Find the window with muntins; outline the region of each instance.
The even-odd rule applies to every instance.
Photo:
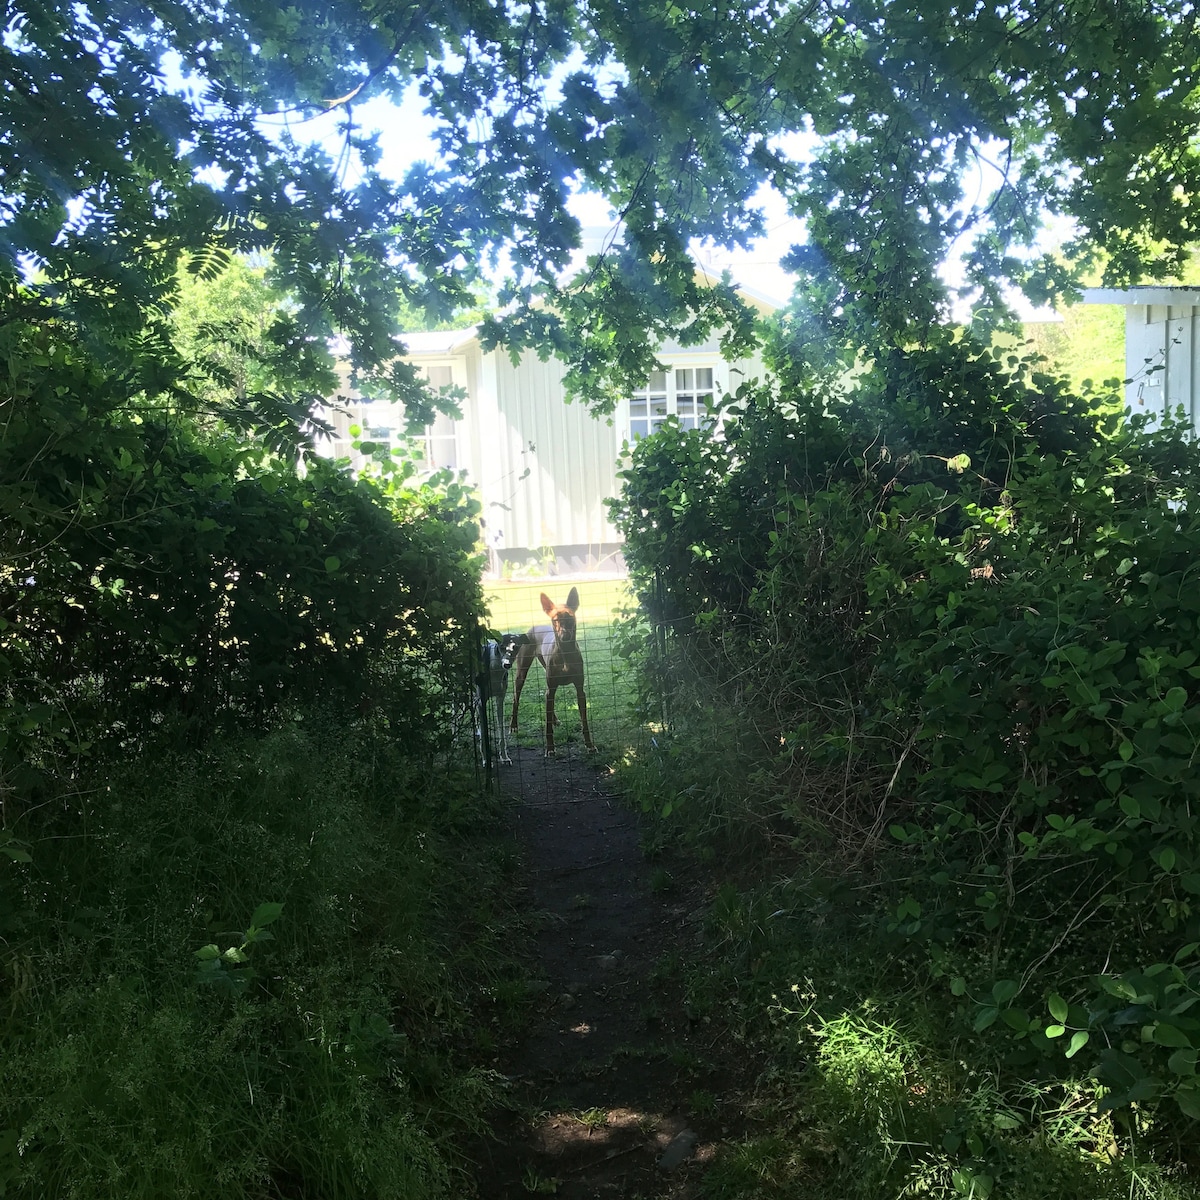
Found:
[[[629,438],[634,441],[657,431],[670,416],[677,417],[681,426],[688,429],[707,428],[714,424],[710,409],[715,399],[714,384],[714,369],[710,367],[691,366],[673,368],[652,373],[645,388],[632,393],[629,402]]]
[[[439,412],[433,422],[424,429],[424,450],[426,467],[430,471],[457,470],[459,466],[457,423],[452,417]],[[454,384],[453,371],[451,365],[432,365],[426,368],[426,376],[433,390],[437,392]]]

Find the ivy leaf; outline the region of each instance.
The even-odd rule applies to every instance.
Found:
[[[989,1027],[998,1019],[1000,1010],[993,1006],[988,1006],[980,1010],[975,1019],[973,1028],[977,1032],[981,1032]]]
[[[1175,1074],[1185,1076],[1192,1076],[1196,1075],[1198,1051],[1190,1048],[1177,1050],[1168,1057],[1168,1068]]]
[[[1194,1120],[1200,1120],[1200,1087],[1194,1086],[1180,1086],[1173,1095],[1178,1106],[1184,1115]]]
[[[1189,1036],[1177,1027],[1168,1023],[1159,1021],[1153,1028],[1152,1037],[1155,1043],[1162,1046],[1189,1049],[1193,1047]]]
[[[1017,993],[1019,986],[1015,980],[999,980],[994,984],[992,990],[993,998],[997,1006],[1001,1007],[1010,1002]]]

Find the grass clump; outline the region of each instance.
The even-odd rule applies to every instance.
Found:
[[[294,721],[263,738],[226,737],[198,752],[129,761],[98,772],[28,839],[30,862],[3,864],[9,919],[4,965],[10,985],[0,1032],[0,1184],[11,1195],[87,1198],[310,1195],[414,1200],[461,1195],[467,1190],[455,1144],[480,1131],[499,1084],[490,1072],[475,1065],[477,1039],[512,1015],[505,984],[517,973],[502,942],[509,919],[500,884],[511,859],[492,833],[495,813],[466,781],[428,767],[360,728]]]

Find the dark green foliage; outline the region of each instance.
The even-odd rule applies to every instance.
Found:
[[[220,724],[264,723],[292,698],[323,694],[355,706],[379,670],[411,680],[412,709],[395,715],[397,735],[422,739],[428,735],[420,678],[440,671],[451,644],[480,608],[472,502],[460,487],[416,488],[402,478],[385,486],[354,479],[322,458],[298,468],[219,426],[206,428],[171,408],[171,390],[150,390],[154,380],[106,369],[55,328],[11,325],[4,332],[11,392],[0,443],[4,471],[0,489],[0,687],[6,710],[0,725],[0,762],[40,762],[47,754],[92,752],[102,742],[136,745],[157,723],[181,714],[196,738]]]
[[[78,788],[30,821],[30,861],[0,870],[5,996],[0,1017],[0,1183],[13,1196],[103,1198],[301,1195],[425,1200],[458,1198],[466,1191],[455,1140],[480,1131],[497,1082],[472,1062],[505,1013],[499,998],[513,990],[510,915],[500,897],[505,883],[491,830],[495,814],[473,794],[472,781],[438,771],[387,736],[327,709],[311,709],[266,738],[222,736],[198,754],[162,751],[79,777]]]
[[[136,357],[121,368],[19,286],[11,295],[31,316],[4,326],[0,343],[8,384],[0,442],[0,963],[5,999],[0,1012],[0,1191],[50,1197],[333,1195],[414,1199],[460,1195],[453,1140],[479,1130],[494,1083],[470,1064],[466,1047],[489,1036],[493,981],[508,965],[497,947],[490,854],[468,836],[488,817],[468,780],[440,770],[463,718],[470,638],[482,610],[473,502],[457,482],[418,485],[401,464],[383,481],[358,480],[328,461],[272,452],[290,417],[257,438],[193,400],[191,372]]]
[[[398,314],[413,305],[435,323],[472,304],[485,265],[509,262],[499,301],[512,309],[483,336],[567,359],[572,385],[603,409],[644,378],[664,332],[691,344],[717,329],[734,349],[754,337],[754,318],[726,284],[699,285],[688,248],[695,241],[742,246],[764,228],[755,193],[770,183],[807,227],[791,258],[805,281],[810,320],[852,348],[926,332],[939,318],[949,291],[936,270],[952,247],[965,252],[966,286],[986,321],[998,320],[1011,282],[1038,298],[1066,293],[1099,251],[1111,283],[1176,273],[1197,230],[1189,198],[1198,191],[1196,24],[1189,12],[1138,0],[1108,6],[1047,4],[1025,10],[934,0],[901,7],[887,0],[820,8],[783,0],[702,8],[542,0],[499,8],[477,0],[441,7],[406,0],[204,4],[147,0],[94,4],[9,4],[0,41],[0,163],[5,317],[15,284],[33,270],[35,292],[114,362],[164,363],[163,333],[182,260],[208,278],[238,253],[263,252],[295,307],[268,335],[276,350],[305,344],[318,374],[326,336],[343,333],[354,368],[424,423],[432,400],[393,351]],[[355,106],[415,89],[437,125],[437,158],[395,178]],[[561,274],[581,236],[566,201],[576,186],[605,197],[623,224],[623,237],[567,283]],[[1042,255],[1036,237],[1045,211],[1071,216],[1080,235],[1059,258]]]
[[[645,649],[674,725],[654,769],[706,837],[760,848],[792,842],[800,892],[854,883],[855,911],[846,930],[889,978],[884,993],[915,991],[943,1014],[973,1070],[988,1062],[1003,1096],[1027,1086],[1100,1087],[1101,1108],[1138,1109],[1115,1126],[1117,1142],[1131,1128],[1168,1163],[1197,1105],[1196,1076],[1200,862],[1194,811],[1200,589],[1191,585],[1200,555],[1200,450],[1174,427],[1152,434],[1102,415],[1014,356],[1006,363],[951,336],[879,358],[834,389],[741,395],[728,404],[720,441],[674,428],[638,444],[617,513],[636,585],[652,618],[687,636],[668,640],[665,660]],[[974,1153],[972,1169],[997,1175],[1001,1161]],[[910,1006],[897,1000],[882,1018],[911,1020]]]

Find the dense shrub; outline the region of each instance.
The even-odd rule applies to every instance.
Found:
[[[302,467],[267,451],[265,442],[187,413],[177,384],[117,374],[53,328],[12,325],[2,335],[9,368],[0,446],[0,775],[20,792],[32,785],[27,772],[64,770],[80,756],[138,744],[165,720],[180,718],[190,739],[200,742],[218,727],[265,726],[289,700],[320,694],[354,706],[371,691],[369,675],[383,663],[412,682],[390,694],[413,698],[409,713],[394,712],[397,736],[423,737],[427,726],[423,694],[443,671],[447,641],[471,624],[480,608],[474,501],[455,482],[436,489],[401,477],[383,484],[355,478],[324,459],[310,457]]]
[[[877,359],[838,391],[746,390],[727,403],[719,440],[673,427],[637,446],[615,514],[644,606],[677,633],[664,660],[647,653],[657,685],[668,687],[674,737],[659,750],[659,781],[709,803],[693,817],[711,830],[757,829],[760,843],[804,837],[801,876],[842,871],[871,901],[859,935],[957,1025],[980,1062],[992,1061],[1008,1086],[1033,1078],[1099,1082],[1102,1108],[1136,1107],[1162,1141],[1200,1114],[1200,1018],[1191,1011],[1200,994],[1200,848],[1195,823],[1199,589],[1193,582],[1200,549],[1200,453],[1178,429],[1150,433],[1076,399],[1016,356],[1006,362],[952,337]],[[727,711],[744,799],[711,796],[703,780],[684,781],[692,751],[717,760],[713,706]]]
[[[479,1131],[496,1083],[470,1061],[518,989],[500,945],[507,915],[496,903],[499,866],[486,838],[491,816],[472,779],[453,777],[444,766],[466,712],[469,643],[481,609],[474,502],[454,480],[419,485],[404,468],[365,481],[324,460],[280,456],[286,438],[248,432],[195,409],[183,364],[164,351],[153,379],[96,356],[52,321],[10,321],[0,332],[6,379],[0,402],[0,1064],[0,1194],[33,1197],[290,1196],[448,1198],[466,1191],[455,1142]]]

